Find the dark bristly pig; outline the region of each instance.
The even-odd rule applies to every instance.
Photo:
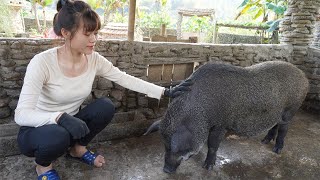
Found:
[[[146,134],[158,128],[159,128],[165,147],[165,160],[164,171],[168,173],[174,173],[182,160],[188,159],[192,155],[198,153],[200,149],[207,141],[208,151],[203,167],[209,170],[213,168],[216,160],[217,152],[219,145],[227,131],[231,131],[236,134],[242,136],[254,136],[268,130],[268,133],[261,142],[266,144],[275,139],[275,145],[273,149],[274,153],[280,153],[284,145],[284,139],[287,133],[288,125],[304,100],[308,91],[309,83],[303,72],[295,66],[287,62],[277,61],[270,61],[261,63],[248,67],[238,67],[226,64],[219,64],[215,63],[203,65],[193,73],[190,77],[194,83],[191,87],[191,90],[176,98],[171,102],[163,119],[163,120],[156,122],[149,128]]]

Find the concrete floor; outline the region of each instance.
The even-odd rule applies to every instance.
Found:
[[[295,117],[287,135],[284,149],[280,155],[275,154],[271,150],[274,144],[262,145],[260,141],[264,134],[257,137],[245,138],[234,136],[229,136],[222,142],[218,151],[218,157],[216,165],[212,171],[207,171],[201,167],[206,155],[206,146],[201,150],[199,154],[182,163],[175,174],[168,175],[162,171],[164,159],[164,148],[158,133],[154,133],[147,136],[130,138],[95,144],[91,146],[91,149],[104,155],[107,161],[106,165],[101,168],[94,168],[82,163],[62,157],[57,160],[55,164],[55,168],[63,179],[70,180],[88,179],[97,180],[116,180],[121,179],[136,180],[149,179],[156,180],[165,179],[172,180],[176,179],[180,180],[192,179],[196,180],[207,179],[241,179],[268,180],[266,179],[305,180],[320,179],[320,116],[312,115],[305,112],[299,112]],[[0,179],[36,179],[35,166],[32,158],[19,155],[0,159]]]

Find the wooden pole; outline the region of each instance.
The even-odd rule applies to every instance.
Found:
[[[214,24],[213,29],[214,30],[213,33],[213,44],[216,44],[217,43],[217,39],[218,29],[217,20],[214,20]]]
[[[129,16],[128,29],[128,41],[133,41],[134,39],[134,34],[135,20],[135,16],[136,4],[136,0],[130,0]]]
[[[162,36],[166,36],[166,24],[161,24],[161,31],[160,35]]]

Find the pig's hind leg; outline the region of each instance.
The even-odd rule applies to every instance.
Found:
[[[217,152],[220,143],[224,137],[226,131],[224,128],[215,126],[211,128],[209,133],[207,145],[208,145],[208,150],[206,159],[204,163],[203,168],[205,168],[208,170],[212,170],[216,160]]]
[[[269,130],[268,133],[261,141],[263,144],[268,144],[271,140],[275,140],[275,138],[277,134],[278,128],[278,124],[276,124],[276,125],[272,127],[273,128]]]
[[[275,147],[274,145],[273,152],[274,152],[278,154],[280,154],[282,149],[284,146],[284,139],[287,133],[288,129],[288,124],[279,124],[278,133],[276,140]]]
[[[289,123],[292,119],[297,109],[298,108],[287,108],[282,114],[282,118],[281,116],[282,121],[276,125],[271,129],[262,141],[262,143],[266,144],[270,142],[272,138],[274,140],[276,135],[276,141],[275,145],[273,149],[273,152],[280,154],[284,146],[284,139],[287,133],[288,129],[288,125]]]
[[[275,147],[274,145],[273,152],[280,154],[282,149],[283,149],[284,145],[284,140],[288,131],[288,128],[289,124],[293,118],[295,113],[296,113],[299,108],[299,106],[292,106],[288,108],[282,113],[282,123],[281,121],[278,125],[278,134],[276,140]]]

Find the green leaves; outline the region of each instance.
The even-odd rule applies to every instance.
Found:
[[[283,15],[286,10],[286,6],[282,5],[280,4],[282,3],[275,4],[271,2],[269,3],[270,2],[266,3],[267,8],[271,10],[277,14],[278,15]]]
[[[249,2],[251,0],[244,0],[240,6],[237,8],[240,8],[246,6]]]
[[[53,2],[53,0],[31,0],[29,1],[33,4],[36,3],[42,6],[43,7],[45,7],[51,5]]]
[[[237,15],[235,19],[237,20],[240,16],[247,15],[251,16],[252,20],[256,20],[262,17],[262,22],[264,22],[268,21],[268,25],[271,27],[267,31],[271,32],[277,29],[279,25],[279,23],[285,12],[287,8],[288,1],[286,0],[244,0],[239,7],[240,11],[238,15]],[[270,17],[275,17],[275,19],[270,20],[269,21]]]
[[[208,17],[202,17],[194,16],[190,18],[186,21],[187,22],[183,24],[182,28],[187,31],[190,32],[198,32],[202,30],[208,29],[211,25],[210,24],[210,18]]]
[[[12,21],[8,20],[9,8],[5,0],[0,0],[0,5],[1,3],[0,10],[0,33],[4,33],[8,36],[13,36],[14,29]]]
[[[150,9],[144,6],[138,6],[140,7],[138,12],[139,20],[139,25],[142,27],[154,28],[158,28],[161,27],[162,24],[166,24],[166,25],[168,28],[171,22],[171,18],[168,12],[168,9],[164,6],[167,4],[167,0],[157,0],[154,2],[157,2],[161,4],[160,10],[158,10]]]
[[[254,17],[253,19],[255,20],[256,19],[260,17],[263,13],[263,9],[259,9],[257,13]]]
[[[104,0],[87,0],[87,3],[94,9],[101,8],[103,5]]]
[[[166,24],[168,26],[170,23],[170,16],[164,11],[158,11],[160,12],[145,13],[141,13],[140,18],[140,26],[144,27],[153,28],[157,28],[161,27],[161,24]]]
[[[272,32],[278,29],[279,25],[279,24],[282,19],[278,19],[274,21],[270,21],[266,23],[269,25],[269,29],[267,29],[267,32]]]
[[[168,0],[161,0],[161,4],[162,6],[166,6]]]
[[[43,0],[41,1],[43,5],[43,6],[47,6],[52,4],[53,2],[53,0]]]

